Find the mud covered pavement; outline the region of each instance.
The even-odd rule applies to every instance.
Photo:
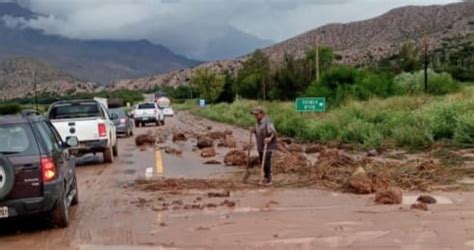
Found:
[[[334,157],[336,147],[329,149],[315,145],[301,145],[285,139],[284,148],[275,159],[275,185],[271,189],[255,186],[258,174],[257,168],[253,169],[249,185],[240,182],[244,169],[238,166],[225,166],[224,158],[231,151],[244,151],[248,140],[247,131],[195,118],[185,113],[180,113],[178,117],[168,119],[165,127],[149,127],[137,129],[136,135],[151,135],[153,139],[137,147],[135,138],[120,139],[120,154],[112,165],[104,165],[94,156],[83,158],[76,170],[79,183],[80,204],[71,210],[72,224],[66,229],[52,229],[44,227],[41,218],[27,218],[0,223],[0,249],[250,249],[329,249],[333,248],[372,249],[394,248],[411,249],[468,249],[474,247],[474,194],[469,192],[445,192],[449,187],[440,184],[447,178],[438,168],[439,161],[426,155],[416,156],[392,152],[367,154],[344,150],[341,155]],[[375,205],[376,185],[398,185],[404,189],[402,203],[395,205]],[[348,182],[358,168],[363,168],[363,176],[370,178],[370,195],[358,195],[346,192]],[[436,203],[416,203],[420,194],[430,194]],[[391,164],[389,171],[376,179],[377,168]],[[216,156],[201,157],[203,149],[212,154],[210,139]],[[461,183],[469,184],[470,179],[466,174]],[[397,173],[398,166],[403,166],[402,171]],[[423,182],[415,181],[417,174]],[[201,148],[194,147],[200,141]],[[412,166],[420,171],[414,172]],[[468,158],[465,165],[470,165]]]

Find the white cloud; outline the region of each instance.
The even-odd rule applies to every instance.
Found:
[[[265,39],[280,41],[308,30],[332,22],[346,22],[373,17],[387,11],[392,8],[410,4],[443,4],[456,1],[450,0],[296,0],[114,0],[20,0],[23,5],[36,12],[45,14],[32,20],[7,20],[11,25],[20,23],[27,26],[43,30],[47,33],[61,35],[72,38],[91,39],[147,39],[167,46],[178,52],[194,57],[198,57],[205,53],[208,44],[228,32],[230,25],[249,34]]]

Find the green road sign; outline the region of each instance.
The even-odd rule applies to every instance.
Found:
[[[298,112],[325,112],[326,108],[326,101],[324,97],[311,97],[309,98],[297,98],[295,102],[296,110]]]

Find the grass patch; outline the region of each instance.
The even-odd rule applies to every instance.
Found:
[[[380,149],[388,146],[413,150],[428,148],[437,142],[447,143],[455,147],[472,147],[474,143],[474,86],[465,86],[461,91],[454,94],[439,96],[423,95],[415,96],[398,96],[385,99],[374,98],[367,101],[350,101],[343,105],[321,114],[299,114],[294,109],[294,104],[289,102],[260,102],[242,100],[229,104],[219,104],[210,106],[204,109],[197,109],[192,111],[197,115],[216,121],[237,125],[243,127],[248,127],[254,125],[254,118],[249,114],[253,107],[260,105],[265,106],[276,127],[280,134],[295,137],[299,139],[326,143],[336,141],[342,143],[356,144],[366,149]]]
[[[193,100],[185,100],[181,102],[174,102],[172,105],[172,107],[176,110],[181,111],[185,111],[190,110],[195,107],[196,107],[198,100],[197,100],[191,99]]]

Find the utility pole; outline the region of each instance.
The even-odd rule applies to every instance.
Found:
[[[428,93],[428,42],[426,34],[424,34],[422,44],[423,42],[424,64],[424,89],[425,93]]]
[[[316,81],[319,82],[320,78],[320,71],[319,54],[319,44],[318,37],[316,37],[316,54],[315,58],[316,70]]]
[[[38,102],[37,93],[37,86],[36,75],[36,71],[34,71],[33,74],[34,89],[35,103],[36,110],[39,114]]]

